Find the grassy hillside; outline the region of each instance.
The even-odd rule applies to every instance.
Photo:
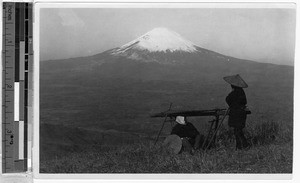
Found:
[[[124,80],[116,81],[108,80],[103,82],[101,86],[88,87],[75,85],[42,85],[41,92],[41,124],[52,124],[96,130],[100,132],[107,130],[114,130],[129,133],[141,133],[147,136],[151,136],[156,135],[162,123],[162,119],[156,118],[150,118],[150,114],[163,111],[168,109],[170,102],[174,102],[172,108],[179,110],[211,109],[217,107],[222,108],[226,108],[227,106],[224,100],[230,90],[229,86],[225,83],[217,85],[210,84],[202,85],[191,84],[176,82],[135,82]],[[248,98],[248,105],[252,113],[247,120],[247,124],[253,125],[268,121],[272,121],[283,124],[288,128],[292,128],[293,116],[293,87],[279,87],[270,84],[269,86],[251,87],[245,90]],[[198,117],[187,119],[195,124],[204,135],[208,127],[208,121],[214,117]],[[169,123],[164,132],[169,134],[170,128]],[[61,139],[53,139],[55,143]],[[47,131],[51,133],[52,128]]]
[[[91,57],[45,62],[41,62],[40,99],[40,123],[41,129],[40,140],[41,172],[54,172],[58,173],[71,172],[131,172],[157,172],[161,173],[174,172],[232,172],[289,173],[292,169],[293,115],[293,67],[244,61],[232,58],[230,62],[216,60],[201,60],[200,64],[180,65],[162,65],[155,63],[141,63],[125,60],[118,62],[104,63],[101,54]],[[162,124],[162,119],[150,118],[150,114],[167,110],[171,101],[173,110],[195,110],[219,108],[226,108],[225,98],[231,90],[230,86],[222,80],[222,76],[240,73],[250,87],[245,90],[248,101],[248,106],[253,113],[247,117],[246,135],[254,147],[248,151],[234,151],[232,133],[225,122],[216,149],[212,149],[206,154],[199,152],[192,156],[185,154],[175,156],[167,153],[158,146],[153,147],[153,142]],[[202,134],[206,135],[209,127],[208,121],[214,117],[195,117],[187,119],[194,124]],[[165,125],[160,143],[166,135],[170,133],[170,124]]]
[[[198,151],[193,155],[185,152],[175,155],[162,146],[161,142],[155,145],[149,140],[138,138],[136,142],[128,144],[119,144],[114,146],[108,145],[100,145],[88,146],[80,148],[76,148],[65,155],[57,156],[47,160],[41,161],[40,168],[40,173],[134,173],[292,173],[292,139],[275,123],[268,122],[254,127],[254,129],[249,128],[246,134],[252,145],[252,149],[235,151],[232,135],[226,130],[221,130],[216,146],[217,147],[206,152]]]

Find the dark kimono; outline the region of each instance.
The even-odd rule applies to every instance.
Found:
[[[246,96],[242,88],[236,88],[226,97],[226,101],[230,108],[229,113],[228,125],[231,127],[238,128],[243,128],[245,127],[246,117],[247,116],[246,113],[245,109],[247,102]]]
[[[229,115],[228,124],[229,126],[234,128],[234,132],[236,139],[236,149],[241,149],[245,148],[250,147],[250,145],[245,137],[243,131],[244,126],[245,128],[246,117],[247,115],[245,109],[247,102],[246,96],[242,88],[236,88],[226,97],[226,101],[229,106]]]
[[[175,134],[179,136],[181,138],[185,138],[185,137],[189,139],[190,143],[193,144],[195,143],[195,139],[198,134],[199,136],[199,133],[197,129],[196,129],[192,123],[187,122],[185,125],[182,125],[177,123],[172,130],[171,134]]]

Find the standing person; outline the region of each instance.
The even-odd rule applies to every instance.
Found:
[[[194,150],[198,149],[203,142],[203,135],[201,136],[199,132],[194,126],[192,123],[186,121],[184,116],[177,116],[176,119],[177,124],[173,127],[171,134],[173,134],[177,135],[181,138],[182,142],[183,149],[193,154]]]
[[[249,144],[246,139],[243,132],[243,128],[245,127],[245,125],[247,115],[245,109],[246,109],[247,99],[244,91],[243,88],[247,88],[248,86],[244,80],[237,74],[237,75],[230,76],[224,77],[224,80],[230,84],[232,88],[232,90],[226,98],[226,101],[229,106],[229,115],[228,124],[229,126],[234,128],[234,133],[236,140],[236,149],[241,149],[248,148]]]

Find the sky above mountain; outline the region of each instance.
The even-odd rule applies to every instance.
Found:
[[[40,12],[40,56],[41,60],[59,59],[93,55],[114,48],[119,47],[141,36],[147,32],[157,27],[165,27],[176,32],[186,39],[201,47],[226,55],[244,59],[278,64],[293,65],[294,59],[295,33],[295,9],[272,8],[264,9],[260,8],[252,9],[238,8],[234,9],[230,8],[195,8],[191,9],[183,8],[121,8],[47,8],[43,8]]]

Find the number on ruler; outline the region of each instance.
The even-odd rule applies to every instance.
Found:
[[[6,132],[7,134],[11,134],[13,132],[11,130],[7,130]]]
[[[13,145],[14,143],[14,135],[11,135],[10,138],[11,138],[10,141],[10,145]]]

